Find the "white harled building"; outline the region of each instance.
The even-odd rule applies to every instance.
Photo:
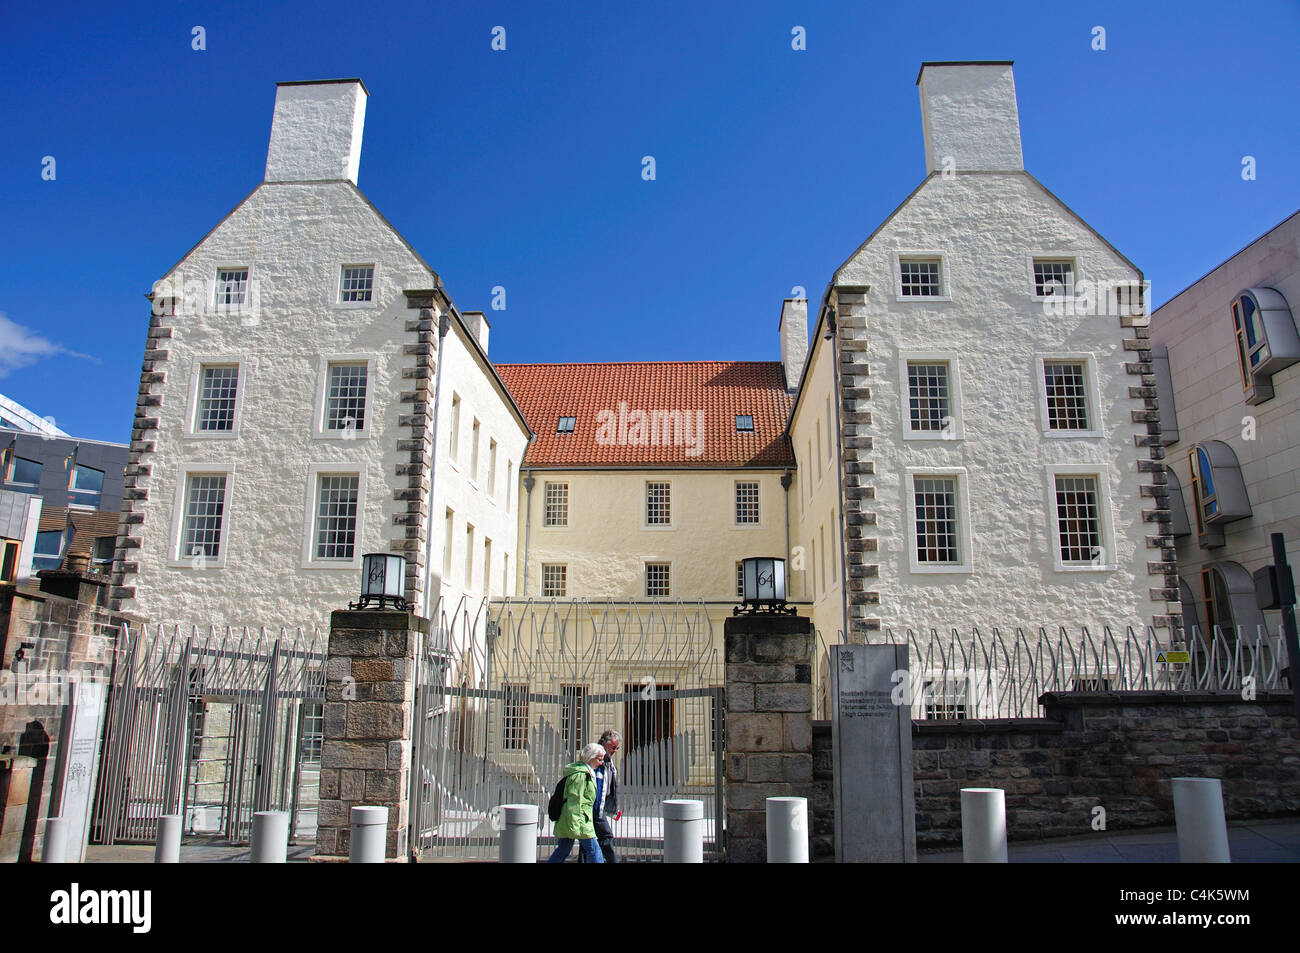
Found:
[[[278,84],[264,179],[154,286],[114,576],[114,604],[153,621],[228,625],[327,625],[329,612],[359,597],[361,554],[398,551],[408,559],[406,595],[419,613],[510,591],[517,521],[511,488],[530,433],[487,357],[488,325],[483,314],[458,312],[437,274],[356,187],[367,93],[360,79]]]

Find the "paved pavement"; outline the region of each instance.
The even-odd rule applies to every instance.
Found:
[[[1148,828],[1140,831],[1100,832],[1088,836],[1008,844],[1008,857],[1010,863],[1178,863],[1178,852],[1175,828]],[[1228,823],[1230,855],[1234,863],[1285,863],[1300,862],[1300,818]],[[962,863],[962,851],[957,849],[919,853],[918,860],[922,863]]]
[[[1171,827],[1137,831],[1097,832],[1089,836],[1009,844],[1009,861],[1013,863],[1178,863],[1178,855],[1175,829]],[[1231,856],[1234,863],[1300,863],[1300,818],[1230,823],[1228,831]],[[181,847],[181,863],[247,863],[249,858],[249,848],[194,841]],[[87,863],[152,863],[153,847],[145,845],[88,846]],[[922,863],[962,863],[961,849],[920,852],[917,860]],[[290,862],[306,862],[314,849],[311,843],[290,846],[288,858]]]

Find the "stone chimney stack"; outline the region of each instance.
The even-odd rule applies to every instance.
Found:
[[[793,392],[798,389],[808,354],[808,299],[784,299],[779,325],[779,333],[781,345],[781,361],[783,366],[787,391]]]
[[[1009,60],[990,62],[927,62],[922,65],[917,81],[921,102],[927,175],[936,171],[1020,171],[1024,169],[1012,64]]]
[[[462,311],[461,315],[466,325],[477,341],[485,354],[488,352],[488,342],[490,325],[483,311]]]
[[[265,176],[266,182],[283,182],[344,179],[357,184],[365,111],[368,93],[360,79],[278,83]]]

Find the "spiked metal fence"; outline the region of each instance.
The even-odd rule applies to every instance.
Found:
[[[1140,635],[1130,626],[1120,635],[1105,626],[1099,634],[1085,627],[1072,631],[1063,626],[1053,632],[1044,627],[1029,633],[1019,627],[1009,632],[950,629],[946,636],[933,628],[927,634],[908,629],[901,634],[887,628],[874,642],[909,646],[910,676],[897,678],[895,690],[900,701],[911,704],[914,719],[1031,718],[1044,716],[1038,697],[1047,692],[1088,691],[1126,692],[1203,690],[1245,692],[1288,687],[1284,641],[1261,627],[1253,634],[1239,628],[1227,634],[1218,627],[1207,638],[1195,626],[1182,644],[1160,639],[1151,627]]]
[[[574,761],[579,748],[610,728],[622,734],[623,745],[616,757],[622,817],[614,826],[619,855],[657,857],[662,849],[661,801],[671,797],[692,797],[706,802],[705,841],[716,852],[721,815],[724,708],[721,665],[706,607],[680,603],[605,603],[509,600],[439,612],[422,649],[418,670],[411,842],[416,851],[437,858],[491,857],[497,849],[494,808],[503,803],[533,803],[542,808],[539,858],[556,844],[545,806],[565,764]]]
[[[153,842],[161,814],[182,814],[187,832],[223,836],[232,843],[247,843],[254,811],[277,809],[292,812],[292,836],[313,835],[320,746],[320,710],[324,700],[326,638],[319,632],[224,629],[157,625],[122,629],[114,662],[92,834],[97,843]]]

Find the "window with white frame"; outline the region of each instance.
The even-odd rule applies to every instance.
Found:
[[[107,567],[111,567],[115,555],[116,537],[109,536],[95,538],[92,554],[92,564],[102,571],[107,571]]]
[[[735,520],[738,525],[758,525],[760,521],[760,486],[758,482],[736,482],[735,487]]]
[[[454,511],[448,507],[445,511],[444,522],[443,560],[442,573],[444,582],[451,579],[454,538]]]
[[[449,432],[449,456],[453,461],[457,460],[460,435],[459,431],[460,425],[461,400],[458,394],[452,393],[451,418]]]
[[[1097,475],[1075,474],[1055,474],[1055,487],[1057,531],[1060,562],[1064,565],[1096,565],[1103,561],[1103,530],[1100,492]]]
[[[238,389],[239,365],[201,365],[194,428],[196,432],[208,433],[217,432],[231,432],[234,428]]]
[[[341,272],[340,287],[340,301],[344,303],[363,303],[372,301],[374,270],[374,265],[344,265]]]
[[[948,361],[918,361],[908,360],[907,365],[908,409],[908,428],[912,433],[941,435],[950,428],[953,416],[950,383],[950,367]]]
[[[964,573],[972,570],[972,545],[965,469],[959,468],[951,469],[914,468],[906,471],[905,484],[907,499],[906,519],[909,536],[909,569],[915,573]],[[826,552],[827,558],[834,562],[833,554]]]
[[[69,498],[70,505],[98,509],[101,504],[105,471],[77,464],[70,475]]]
[[[940,297],[944,294],[942,278],[942,262],[940,257],[918,256],[899,256],[899,295],[903,297]]]
[[[33,565],[36,570],[49,569],[56,569],[61,565],[66,542],[63,532],[58,530],[37,532],[33,553]]]
[[[479,475],[479,465],[480,433],[481,427],[478,419],[474,418],[472,422],[471,443],[470,480],[477,483]]]
[[[354,559],[357,531],[359,488],[359,474],[330,474],[322,473],[317,475],[317,487],[313,537],[313,559],[318,560],[350,560]]]
[[[466,589],[472,589],[474,575],[475,527],[471,524],[467,524],[466,531],[465,556],[465,568],[464,585]]]
[[[546,598],[564,598],[567,593],[567,564],[542,564],[542,596]]]
[[[1075,269],[1074,260],[1070,258],[1046,258],[1034,257],[1033,266],[1034,293],[1036,297],[1065,296],[1070,297],[1074,296],[1075,280]]]
[[[525,750],[528,746],[529,709],[529,686],[525,683],[504,683],[503,687],[503,705],[502,748],[509,750]]]
[[[493,439],[489,439],[487,489],[489,497],[495,498],[496,494],[497,447],[497,442]]]
[[[645,564],[645,594],[647,598],[656,598],[667,597],[671,595],[671,567],[670,563],[653,562]]]
[[[1043,364],[1045,396],[1048,428],[1053,431],[1089,431],[1093,429],[1089,406],[1088,367],[1086,361],[1045,360]]]
[[[545,482],[544,487],[544,525],[548,527],[563,527],[568,525],[568,514],[569,488],[567,482]]]
[[[957,500],[957,481],[955,477],[918,477],[914,478],[913,497],[916,531],[915,535],[916,555],[918,563],[929,565],[960,563],[960,557]]]
[[[492,578],[492,539],[485,537],[483,550],[484,570],[483,576],[484,586],[484,593],[486,597],[491,598]]]
[[[11,455],[9,471],[6,478],[9,483],[25,487],[39,487],[43,466],[40,462]]]
[[[326,391],[324,429],[332,432],[364,430],[366,424],[366,409],[368,385],[368,364],[364,362],[342,362],[328,364]]]
[[[513,484],[513,464],[512,460],[507,460],[507,474],[505,486],[505,496],[507,513],[511,512],[514,493]]]
[[[671,525],[671,488],[669,482],[646,482],[646,524],[651,525]]]
[[[218,309],[238,309],[244,307],[247,303],[248,278],[249,272],[247,268],[217,269],[214,303]]]
[[[186,478],[183,518],[178,556],[182,559],[198,556],[211,558],[220,557],[227,481],[226,474],[213,474],[191,473]]]

